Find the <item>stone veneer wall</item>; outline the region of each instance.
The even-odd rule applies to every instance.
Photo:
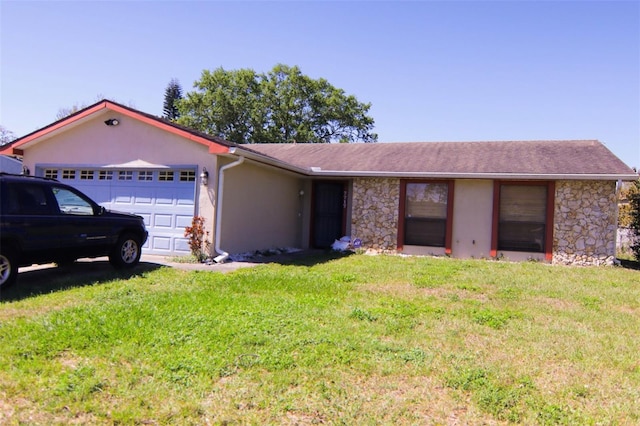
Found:
[[[356,178],[353,182],[353,189],[351,234],[352,238],[359,238],[362,242],[362,249],[383,253],[395,253],[397,249],[397,239],[400,180],[396,178],[389,179],[379,178]]]
[[[617,212],[616,183],[611,181],[556,181],[554,221],[553,263],[587,265],[610,265],[614,263],[615,255],[617,224]]]

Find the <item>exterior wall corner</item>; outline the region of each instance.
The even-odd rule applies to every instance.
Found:
[[[556,185],[554,209],[553,264],[594,265],[614,265],[615,255],[617,224],[617,203],[615,186],[617,182],[611,181],[557,181]]]

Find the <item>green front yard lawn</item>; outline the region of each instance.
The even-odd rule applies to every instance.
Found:
[[[99,279],[96,283],[0,304],[0,424],[432,424],[640,424],[640,271],[613,267],[574,268],[538,264],[409,257],[354,255],[337,259],[321,258],[313,265],[264,265],[227,274],[179,271],[166,268],[144,271],[125,279]]]

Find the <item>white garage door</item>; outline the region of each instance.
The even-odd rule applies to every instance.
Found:
[[[80,190],[104,207],[111,210],[136,214],[143,217],[150,236],[143,247],[143,254],[180,255],[189,253],[188,239],[184,237],[184,228],[191,225],[195,210],[195,193],[196,173],[194,168],[138,169],[86,168],[74,167],[39,168],[39,172],[45,176],[55,178]]]

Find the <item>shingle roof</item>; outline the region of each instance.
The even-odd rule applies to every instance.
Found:
[[[369,175],[377,173],[384,175],[430,174],[437,175],[568,175],[620,175],[633,176],[634,172],[600,142],[596,140],[573,140],[569,141],[519,141],[497,142],[440,142],[321,144],[259,144],[239,145],[240,150],[245,149],[310,172],[334,172],[349,175]]]

